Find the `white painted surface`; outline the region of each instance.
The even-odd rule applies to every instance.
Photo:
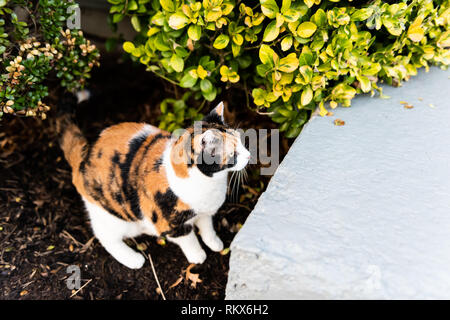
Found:
[[[227,299],[387,299],[450,298],[450,72],[433,68],[428,74],[423,71],[399,88],[385,87],[384,91],[391,99],[371,98],[367,96],[356,97],[351,108],[337,108],[333,117],[314,117],[295,142],[250,216],[232,243],[229,277],[226,294]],[[339,128],[332,123],[338,117],[347,123]],[[413,105],[414,109],[405,109],[399,101],[406,101]]]

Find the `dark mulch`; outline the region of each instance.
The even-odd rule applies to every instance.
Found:
[[[80,198],[72,184],[70,168],[64,159],[58,144],[54,124],[54,117],[51,113],[47,120],[6,117],[0,124],[0,299],[161,299],[149,262],[140,270],[130,270],[115,261],[94,238]],[[157,124],[158,105],[168,88],[140,66],[134,66],[129,62],[122,63],[115,57],[107,57],[102,62],[102,66],[94,72],[91,87],[96,96],[79,108],[77,119],[84,133],[92,138],[107,126],[123,121],[144,121]],[[146,253],[151,253],[162,288],[168,299],[224,299],[227,278],[229,255],[221,255],[207,250],[208,258],[204,264],[194,267],[189,271],[197,274],[202,281],[194,287],[192,281],[187,279],[186,270],[189,264],[178,247],[169,243],[164,246],[157,244],[155,238],[143,236],[135,240],[144,245]],[[238,203],[227,201],[216,216],[216,230],[227,248],[250,212],[268,181],[267,177],[259,177],[257,166],[249,168],[249,180],[241,190]],[[249,112],[244,104],[245,98],[231,98],[240,102],[230,107],[242,128],[254,126],[269,128],[274,126],[268,119]],[[68,265],[78,265],[81,269],[82,285],[88,284],[74,295],[66,286],[67,270]],[[287,143],[283,140],[283,150],[287,151]],[[228,93],[224,98],[231,99]]]

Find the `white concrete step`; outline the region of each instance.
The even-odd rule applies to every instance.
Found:
[[[423,70],[400,88],[385,87],[384,91],[391,99],[382,99],[363,96],[355,98],[351,108],[337,108],[333,117],[314,117],[297,139],[272,179],[267,189],[232,244],[229,278],[226,293],[226,299],[416,299],[427,298],[450,299],[450,72],[432,68],[427,74]],[[346,125],[339,127],[333,124],[335,118],[343,119]],[[399,101],[405,101],[415,107],[406,110]]]

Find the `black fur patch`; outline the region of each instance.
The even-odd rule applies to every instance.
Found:
[[[192,226],[185,223],[196,215],[194,213],[192,210],[185,210],[180,212],[175,210],[175,208],[178,198],[169,187],[164,194],[158,191],[155,195],[155,200],[157,204],[161,210],[164,217],[168,220],[172,230],[164,233],[173,237],[177,237],[185,235],[192,231]]]
[[[124,200],[121,192],[119,190],[118,192],[112,193],[112,195],[113,199],[121,205],[123,204]]]
[[[167,235],[174,238],[184,236],[190,233],[193,229],[192,225],[188,224],[184,224],[175,228],[170,231],[166,232],[163,233],[162,236],[166,236]]]
[[[152,214],[152,219],[153,223],[156,223],[158,221],[158,217],[155,211],[153,211]]]
[[[175,210],[175,207],[178,199],[176,195],[174,194],[170,188],[168,188],[165,193],[161,193],[159,190],[155,195],[155,200],[163,215],[170,223],[171,217],[171,216]]]
[[[208,114],[208,115],[203,118],[203,121],[209,123],[223,124],[222,117],[213,110],[213,111]]]
[[[233,158],[228,160],[226,164],[224,165],[217,163],[218,161],[213,162],[210,156],[204,153],[203,153],[198,156],[196,160],[196,164],[199,170],[204,174],[210,177],[212,177],[214,173],[219,172],[228,168],[230,168],[236,165],[237,158],[236,153]]]
[[[91,197],[101,205],[106,211],[115,216],[118,218],[123,219],[121,215],[111,207],[111,205],[107,199],[104,196],[103,190],[101,184],[99,184],[95,180],[93,184],[89,184],[88,180],[84,180],[84,184],[87,191],[88,189],[90,192]]]
[[[163,161],[162,158],[158,158],[160,159],[156,160],[153,166],[153,170],[157,172],[159,172],[159,169],[162,164]]]
[[[142,219],[142,213],[140,209],[140,201],[139,196],[137,190],[137,181],[130,176],[130,169],[133,161],[138,151],[147,138],[148,134],[140,135],[132,139],[129,143],[129,150],[125,157],[125,161],[119,164],[120,170],[121,170],[122,188],[125,197],[130,204],[130,209],[137,219]]]
[[[111,160],[112,162],[113,163],[119,165],[120,165],[120,156],[119,152],[115,151],[114,155]]]

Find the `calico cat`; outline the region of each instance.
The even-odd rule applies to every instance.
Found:
[[[129,268],[137,269],[142,267],[145,261],[144,257],[124,243],[123,239],[145,234],[156,236],[163,236],[180,247],[190,263],[202,264],[207,257],[194,232],[194,225],[198,227],[203,242],[212,250],[217,252],[223,250],[223,243],[216,234],[213,226],[212,217],[225,201],[227,189],[227,172],[242,170],[247,164],[250,158],[250,152],[243,146],[239,132],[228,127],[224,121],[224,104],[220,103],[202,121],[200,131],[191,126],[178,136],[173,135],[149,124],[127,122],[112,126],[102,131],[95,143],[89,146],[78,127],[66,116],[60,117],[59,125],[62,129],[61,146],[65,157],[72,168],[72,181],[83,200],[89,215],[93,232],[105,249],[118,261]]]

